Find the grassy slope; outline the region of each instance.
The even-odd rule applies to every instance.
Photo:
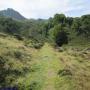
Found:
[[[3,66],[5,67],[1,67],[0,66],[0,70],[2,70],[2,71],[4,70],[8,71],[6,73],[2,72],[1,72],[0,73],[4,73],[2,74],[5,75],[6,79],[5,77],[6,83],[5,81],[4,86],[10,86],[17,85],[18,82],[17,81],[19,78],[24,77],[23,74],[25,75],[26,74],[25,70],[31,70],[31,61],[30,63],[31,59],[31,52],[32,54],[34,50],[34,48],[32,52],[32,49],[29,49],[24,46],[24,42],[20,41],[19,41],[16,39],[14,37],[2,34],[0,34],[0,63],[2,66],[2,60],[4,60],[4,62],[5,62]],[[0,84],[0,88],[3,84],[1,86],[1,82]],[[14,79],[14,83],[13,81]],[[3,68],[3,70],[2,69]]]
[[[90,75],[90,71],[89,73],[90,67],[90,60],[89,62],[90,56],[89,58],[90,53],[87,54],[89,55],[84,56],[78,53],[73,52],[72,50],[68,50],[63,52],[58,52],[54,49],[48,44],[46,43],[42,49],[41,49],[35,53],[34,54],[33,61],[34,59],[34,67],[33,65],[34,69],[36,66],[37,70],[37,71],[33,73],[26,76],[25,80],[26,80],[25,84],[27,88],[31,83],[32,86],[32,83],[36,83],[33,88],[33,90],[89,90],[90,88],[89,83],[90,85],[90,79],[89,81]],[[65,70],[68,70],[66,73]],[[60,72],[61,71],[63,72]]]
[[[14,64],[11,66],[13,66],[12,68],[16,70],[20,70],[22,71],[24,67],[28,67],[31,71],[27,72],[29,73],[24,73],[24,76],[20,76],[11,84],[16,85],[14,84],[20,85],[21,90],[90,90],[90,51],[86,52],[85,50],[85,52],[74,50],[69,47],[68,49],[63,51],[64,52],[59,52],[48,44],[47,42],[41,49],[37,50],[36,50],[32,48],[26,47],[24,42],[23,41],[19,41],[12,37],[0,37],[0,56],[5,55],[6,52],[7,54],[9,50],[10,51],[12,52],[18,50],[22,52],[24,52],[20,54],[26,53],[24,55],[24,59],[18,60],[20,59],[16,58],[10,54],[9,53],[9,62],[7,62],[7,66],[10,61],[10,63]],[[32,55],[31,56],[31,57],[28,56]],[[3,56],[6,57],[8,56]]]

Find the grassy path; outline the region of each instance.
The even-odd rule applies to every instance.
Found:
[[[36,65],[40,68],[40,72],[37,73],[41,76],[39,78],[38,75],[36,76],[38,79],[43,78],[42,81],[42,86],[41,90],[56,90],[55,87],[55,80],[58,78],[57,73],[60,68],[60,62],[57,55],[54,51],[52,47],[47,44],[45,44],[43,48],[42,46],[42,50],[41,48],[39,52],[37,52],[37,57],[34,59],[38,59],[36,61]]]

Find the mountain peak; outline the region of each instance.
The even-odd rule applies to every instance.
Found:
[[[7,8],[7,10],[14,10],[11,8]]]
[[[18,20],[24,20],[26,18],[23,16],[18,12],[11,8],[8,8],[5,10],[0,11],[0,15],[7,17],[8,17]]]

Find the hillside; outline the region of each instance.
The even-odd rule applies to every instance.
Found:
[[[25,17],[23,16],[18,12],[13,9],[9,8],[6,10],[4,10],[0,11],[0,16],[3,16],[12,18],[18,20],[25,20]]]
[[[72,17],[67,17],[63,14],[55,14],[54,17],[50,18],[46,20],[45,19],[41,19],[35,20],[36,19],[26,20],[18,20],[8,17],[4,17],[0,16],[0,90],[6,89],[10,90],[90,90],[90,16],[89,14],[74,18]]]
[[[0,33],[0,66],[1,64],[0,71],[0,77],[2,77],[0,80],[0,87],[18,87],[19,90],[89,90],[90,88],[90,71],[89,73],[90,67],[90,51],[89,47],[83,47],[85,48],[80,47],[76,48],[77,47],[63,47],[63,51],[61,48],[56,49],[52,47],[49,43],[45,43],[43,47],[40,49],[36,49],[30,46],[27,46],[26,39],[24,41],[20,41],[15,38],[15,37],[7,35],[7,34]]]

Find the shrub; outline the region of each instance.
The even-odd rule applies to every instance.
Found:
[[[64,50],[64,48],[60,47],[56,47],[57,51],[59,52],[63,52]]]
[[[19,51],[15,51],[14,54],[16,58],[21,59],[22,55],[23,54]]]
[[[58,33],[56,37],[56,40],[55,41],[58,46],[62,46],[64,44],[68,44],[68,34],[64,31],[62,31]]]
[[[59,70],[58,75],[63,76],[72,76],[72,72],[71,71],[67,69],[62,69],[64,70]]]
[[[1,55],[0,57],[0,85],[3,86],[4,86],[5,82],[6,74],[7,68],[4,67],[6,62],[6,58],[5,60]]]
[[[21,90],[25,90],[25,85],[21,84],[23,83],[18,83],[18,89]]]
[[[38,83],[35,82],[31,83],[31,84],[29,88],[31,88],[28,90],[35,90],[35,87],[38,85],[36,84]]]
[[[33,47],[37,49],[39,49],[44,45],[41,43],[37,43],[32,45],[34,46]]]
[[[24,40],[24,38],[20,35],[16,34],[14,35],[16,39],[20,40]]]

